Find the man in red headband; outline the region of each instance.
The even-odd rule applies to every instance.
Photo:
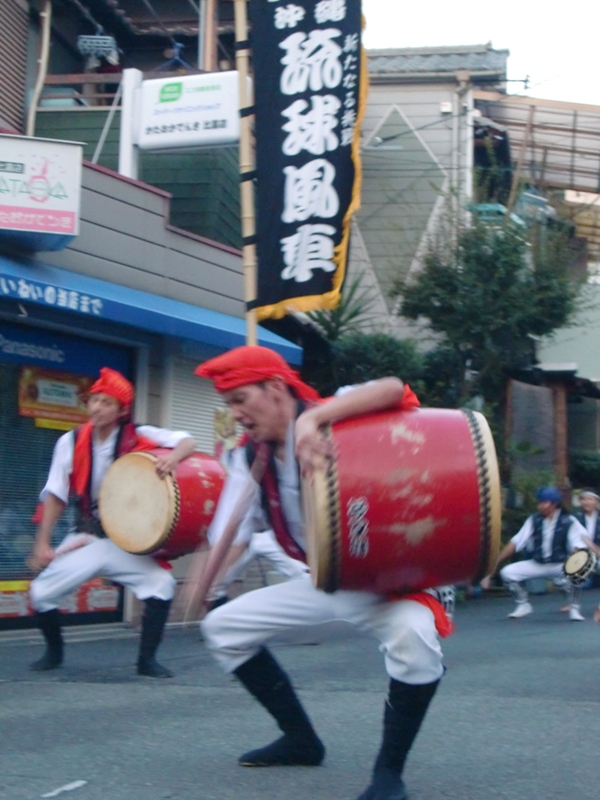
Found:
[[[385,708],[383,742],[374,768],[371,784],[358,800],[402,800],[406,797],[402,774],[406,758],[444,671],[433,606],[406,599],[390,602],[384,597],[364,591],[340,591],[330,595],[314,588],[308,575],[304,574],[287,582],[249,592],[210,612],[202,622],[202,633],[209,649],[227,672],[232,672],[276,720],[284,735],[268,746],[243,754],[238,762],[243,766],[320,765],[326,753],[288,678],[264,644],[280,631],[341,620],[355,624],[378,637],[391,683]],[[261,444],[268,443],[272,457],[261,482],[262,496],[243,519],[230,552],[231,560],[237,559],[252,534],[253,519],[262,509],[283,549],[293,557],[305,560],[305,533],[301,510],[299,472],[308,475],[330,455],[319,430],[324,425],[353,416],[405,405],[419,405],[415,395],[399,379],[391,377],[341,391],[326,403],[275,353],[263,347],[241,347],[200,365],[195,374],[211,379],[248,435],[247,446],[238,447],[208,536],[212,544],[218,541],[249,475],[250,465]]]
[[[102,367],[100,378],[92,385],[88,403],[89,421],[79,428],[60,437],[56,444],[47,482],[39,498],[43,501],[42,517],[29,563],[34,570],[42,570],[30,585],[31,602],[37,613],[37,620],[46,642],[46,653],[30,667],[36,671],[53,670],[63,662],[63,643],[58,605],[61,598],[89,579],[102,575],[130,588],[139,599],[145,601],[137,674],[153,677],[171,677],[172,673],[156,661],[155,656],[167,618],[175,584],[170,572],[151,557],[128,554],[106,537],[100,522],[97,505],[98,494],[103,477],[114,459],[129,452],[157,447],[171,448],[170,452],[158,459],[156,469],[161,478],[173,471],[179,462],[194,451],[195,441],[185,432],[175,432],[151,426],[135,426],[129,421],[134,395],[133,385],[117,371]],[[74,528],[56,550],[51,545],[52,533],[68,502],[70,493],[75,497],[77,514]]]

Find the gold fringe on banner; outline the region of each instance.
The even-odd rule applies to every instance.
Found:
[[[351,155],[355,171],[351,200],[344,216],[342,238],[340,244],[336,246],[333,259],[336,266],[333,278],[333,289],[323,294],[289,298],[278,303],[256,308],[257,320],[261,320],[270,318],[279,319],[294,311],[303,312],[321,309],[335,309],[340,302],[341,290],[345,276],[352,215],[361,207],[362,167],[360,150],[361,126],[364,117],[368,92],[368,71],[366,51],[361,43],[360,83],[358,109],[351,149]],[[364,30],[365,21],[363,16],[362,26]]]

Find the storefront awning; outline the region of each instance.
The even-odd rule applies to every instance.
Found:
[[[75,273],[56,267],[33,262],[26,262],[0,256],[0,297],[11,298],[21,302],[31,302],[50,308],[69,311],[90,317],[114,321],[139,328],[224,349],[228,349],[245,344],[246,331],[245,320],[228,315]],[[302,348],[263,328],[258,328],[259,343],[276,351],[292,364],[300,364],[302,360]]]

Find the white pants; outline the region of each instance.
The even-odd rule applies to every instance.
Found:
[[[246,593],[212,611],[201,623],[202,633],[208,647],[227,673],[233,671],[257,653],[261,645],[280,632],[337,621],[347,621],[378,638],[388,674],[394,679],[411,684],[427,684],[439,679],[443,674],[442,656],[432,611],[416,601],[406,600],[388,602],[379,595],[366,592],[344,591],[328,594],[314,588],[309,575],[305,574],[292,580]]]
[[[153,597],[164,600],[170,600],[174,595],[175,582],[170,572],[162,567],[150,556],[130,554],[120,548],[109,539],[99,539],[93,536],[91,543],[72,551],[57,555],[45,570],[31,582],[30,589],[31,602],[36,611],[43,612],[57,608],[61,598],[73,591],[84,582],[98,576],[103,576],[131,589],[139,600],[144,600]],[[63,541],[57,551],[89,536],[85,534],[69,534]]]
[[[517,562],[505,566],[500,572],[501,579],[506,583],[519,582],[532,578],[547,578],[552,579],[563,575],[563,563],[547,563],[543,564],[531,559]]]
[[[274,567],[288,579],[297,577],[307,572],[308,568],[306,564],[287,555],[276,539],[272,531],[269,530],[253,534],[248,546],[240,558],[229,568],[222,581],[213,588],[211,595],[215,599],[225,595],[229,586],[236,580],[253,560],[258,557],[263,557],[271,561]]]

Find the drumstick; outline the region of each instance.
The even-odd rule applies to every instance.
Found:
[[[203,567],[201,559],[196,560],[190,569],[187,580],[188,585],[195,583],[186,593],[189,597],[183,621],[184,625],[197,619],[201,608],[206,599],[211,586],[219,571],[232,545],[239,526],[255,501],[257,487],[262,479],[268,460],[268,446],[262,446],[257,453],[246,481],[221,536],[216,544],[211,550],[208,558]]]

